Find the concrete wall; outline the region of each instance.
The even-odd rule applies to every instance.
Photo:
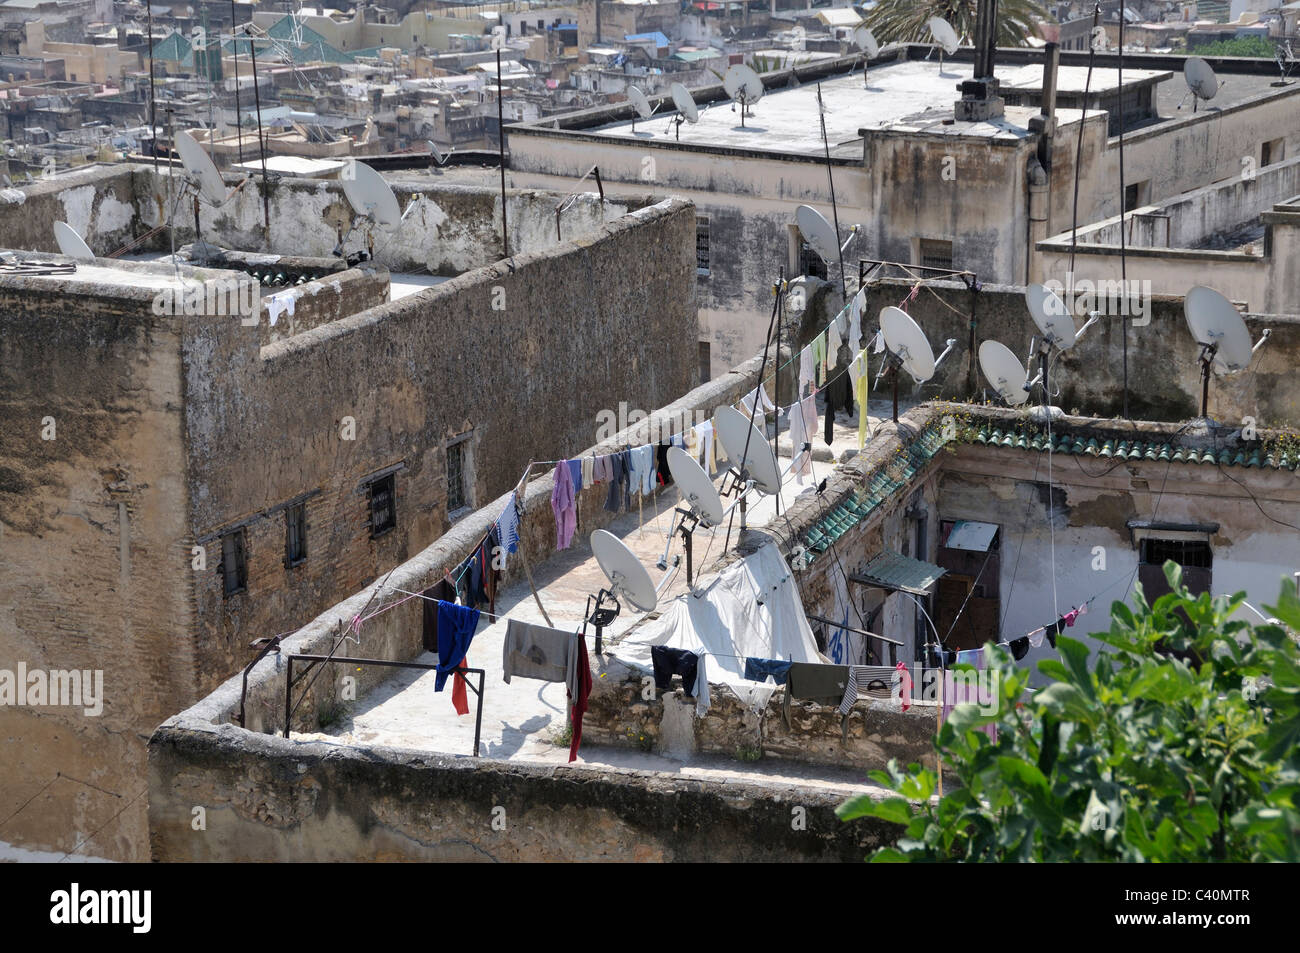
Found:
[[[907,307],[939,352],[945,339],[955,337],[958,346],[919,393],[924,397],[982,395],[987,385],[979,371],[976,357],[979,343],[988,338],[999,340],[1023,358],[1036,329],[1028,314],[1021,289],[986,284],[976,297],[977,321],[975,348],[969,347],[971,294],[960,284],[934,283],[935,296],[924,290]],[[1128,327],[1130,415],[1137,420],[1184,420],[1199,414],[1200,388],[1198,349],[1186,326],[1181,297],[1155,295],[1151,298],[1148,325]],[[1272,336],[1256,356],[1252,371],[1212,380],[1209,413],[1220,420],[1239,421],[1247,414],[1256,418],[1257,426],[1294,427],[1300,422],[1300,385],[1293,371],[1300,348],[1300,318],[1246,314],[1246,325],[1256,339],[1264,327],[1272,328]],[[1053,390],[1062,389],[1054,403],[1066,410],[1101,416],[1119,414],[1122,403],[1122,366],[1121,319],[1104,317],[1053,365]],[[880,309],[897,305],[911,287],[906,281],[883,280],[868,287],[863,330],[877,327]],[[1143,277],[1140,272],[1130,270],[1130,279]],[[1202,279],[1214,282],[1214,274],[1206,274]]]
[[[642,772],[527,765],[484,759],[454,758],[390,749],[347,748],[254,735],[232,729],[169,724],[155,735],[150,745],[151,855],[155,861],[473,861],[477,862],[632,861],[858,861],[898,836],[899,827],[872,819],[843,823],[833,813],[845,795],[830,790],[674,779]],[[204,809],[206,831],[192,830],[195,807]],[[791,821],[803,807],[804,829]]]

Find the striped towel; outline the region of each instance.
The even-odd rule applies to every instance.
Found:
[[[839,708],[841,715],[847,716],[860,695],[865,695],[872,698],[889,699],[893,697],[893,684],[898,675],[894,667],[886,666],[863,666],[851,665],[845,692]]]

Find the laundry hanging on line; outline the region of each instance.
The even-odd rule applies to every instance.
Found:
[[[581,633],[564,631],[512,619],[508,621],[503,646],[503,681],[509,685],[512,676],[564,683],[571,710],[572,732],[569,762],[575,761],[581,740],[583,715],[587,709],[592,682],[585,636]]]

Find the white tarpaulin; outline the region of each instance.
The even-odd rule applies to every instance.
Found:
[[[632,632],[631,637],[637,644],[618,645],[612,653],[622,661],[642,671],[652,671],[651,649],[655,644],[707,654],[708,682],[729,686],[746,706],[759,710],[766,705],[777,686],[743,678],[745,657],[821,663],[794,577],[774,544],[769,544],[740,562],[728,567],[696,597],[688,594],[673,600],[659,618]]]

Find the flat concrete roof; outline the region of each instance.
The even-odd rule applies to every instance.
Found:
[[[948,135],[1013,140],[1028,137],[1028,120],[1039,112],[1035,107],[1008,107],[1003,119],[981,123],[943,122],[952,118],[953,104],[960,98],[958,84],[973,77],[973,64],[945,60],[941,73],[938,60],[900,61],[872,67],[868,72],[869,85],[864,88],[861,70],[820,82],[832,155],[844,158],[861,157],[861,132],[879,129],[938,132]],[[738,110],[725,100],[701,108],[700,122],[681,126],[680,142],[717,147],[818,155],[823,151],[817,104],[817,85],[810,83],[793,88],[768,91],[753,108],[742,129]],[[669,103],[650,121],[637,120],[635,134],[630,119],[582,131],[586,133],[649,142],[675,137],[670,117],[676,114]],[[1042,66],[1013,65],[996,71],[1007,86],[1019,89],[1042,88]],[[1129,89],[1170,78],[1169,71],[1124,70],[1124,86]],[[1062,66],[1059,88],[1065,91],[1083,90],[1087,69]],[[1117,70],[1094,69],[1090,88],[1099,93],[1119,88]],[[1077,119],[1077,111],[1057,110],[1059,124]]]

